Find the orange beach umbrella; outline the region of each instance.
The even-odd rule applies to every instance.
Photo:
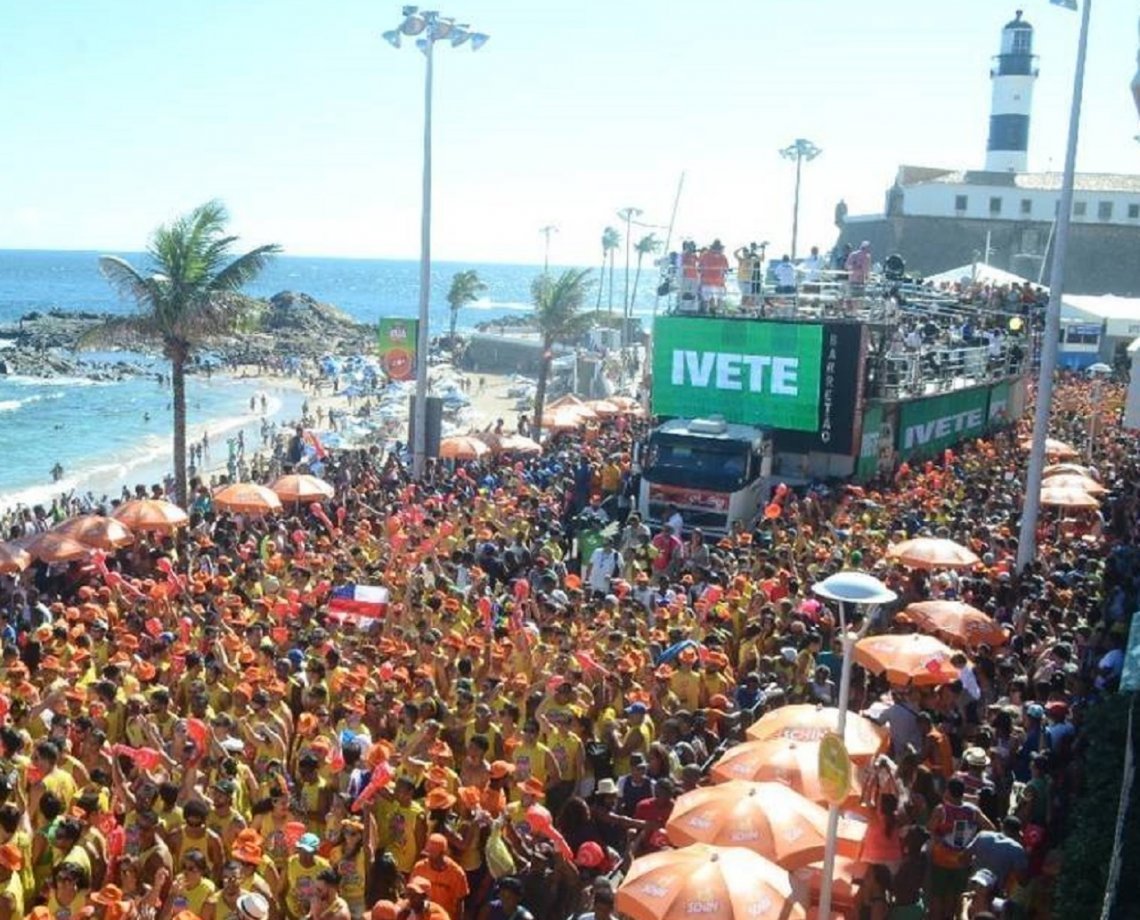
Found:
[[[1060,463],[1046,466],[1043,470],[1043,478],[1049,478],[1063,474],[1073,474],[1091,477],[1091,472],[1088,467],[1073,463]]]
[[[819,742],[799,742],[783,738],[773,738],[760,741],[748,741],[729,748],[712,767],[710,775],[716,784],[737,780],[784,783],[813,802],[822,803],[827,801],[819,771]],[[861,784],[857,771],[853,768],[849,795],[856,800],[861,796]]]
[[[835,732],[838,722],[838,708],[807,703],[782,706],[766,713],[746,730],[747,737],[752,740],[784,739],[793,741],[818,743],[826,734]],[[850,711],[846,719],[844,739],[849,756],[856,762],[867,762],[883,750],[888,740],[887,730],[866,717]]]
[[[168,533],[188,522],[188,516],[184,510],[174,503],[160,499],[134,499],[125,502],[113,511],[111,516],[136,532],[153,532]]]
[[[717,847],[699,843],[679,849],[657,852],[634,860],[616,893],[615,908],[622,916],[630,920],[734,920],[805,920],[805,910],[797,904],[790,904],[792,889],[787,873],[764,857],[742,847]]]
[[[336,492],[333,486],[320,478],[307,474],[288,474],[277,478],[270,487],[282,502],[304,502],[321,501],[332,498]]]
[[[235,483],[221,488],[213,494],[213,501],[215,506],[227,511],[255,515],[262,515],[282,510],[282,501],[272,489],[255,483]]]
[[[24,548],[14,543],[0,543],[0,574],[14,574],[24,571],[32,561],[31,554]]]
[[[132,544],[135,538],[128,527],[119,520],[99,515],[82,515],[63,522],[52,529],[52,533],[69,537],[90,547],[110,551]]]
[[[700,787],[682,795],[676,800],[666,828],[670,841],[678,846],[700,842],[724,846],[743,846],[789,870],[808,865],[823,858],[827,839],[828,811],[782,783],[731,781],[719,785]],[[839,853],[858,856],[867,825],[845,819],[841,824]]]
[[[1079,488],[1055,488],[1047,484],[1040,492],[1040,504],[1048,506],[1073,509],[1091,509],[1099,507],[1100,502],[1096,497]],[[1051,479],[1045,482],[1050,483]]]
[[[468,460],[478,459],[490,453],[491,449],[489,445],[478,438],[471,436],[454,436],[443,439],[440,443],[439,456],[445,459]]]
[[[1089,476],[1072,473],[1061,473],[1043,479],[1042,487],[1052,490],[1057,489],[1079,489],[1094,497],[1106,494],[1108,490],[1100,483]]]
[[[88,558],[92,551],[92,547],[66,535],[50,531],[37,535],[26,544],[26,549],[35,558],[48,564],[78,561]]]
[[[956,646],[974,648],[982,644],[993,646],[1005,644],[1009,637],[1000,625],[984,612],[964,602],[953,600],[934,600],[910,604],[904,611],[922,631],[935,635]]]
[[[1068,460],[1080,458],[1080,453],[1072,446],[1062,441],[1051,438],[1046,438],[1045,445],[1045,453],[1047,457],[1059,460]],[[1032,439],[1026,439],[1021,442],[1021,448],[1024,450],[1032,450]]]
[[[498,452],[536,455],[542,452],[541,444],[526,436],[518,434],[508,434],[500,437],[498,443]]]
[[[875,674],[885,674],[890,684],[899,685],[932,686],[949,683],[959,678],[958,670],[949,662],[955,651],[937,638],[917,633],[908,635],[889,634],[866,637],[856,642],[854,650],[854,661]]]
[[[897,561],[912,568],[931,569],[963,569],[972,567],[980,562],[979,557],[967,548],[949,539],[930,537],[917,537],[888,546],[886,553],[887,558]]]

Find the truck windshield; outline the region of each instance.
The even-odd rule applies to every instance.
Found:
[[[694,437],[682,437],[666,435],[653,435],[650,440],[644,475],[651,482],[707,488],[719,491],[736,491],[751,480],[753,472],[749,466],[750,445],[742,442],[724,441]]]

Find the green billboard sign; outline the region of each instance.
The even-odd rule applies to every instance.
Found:
[[[418,320],[405,318],[381,318],[378,325],[378,355],[383,369],[390,379],[397,381],[409,380],[415,378],[416,368]]]
[[[820,371],[824,328],[818,324],[671,316],[658,318],[654,326],[652,407],[654,414],[681,417],[721,416],[730,422],[812,432],[819,429]]]
[[[1002,382],[992,386],[988,407],[988,426],[992,428],[999,427],[1012,421],[1013,408],[1010,404],[1011,398],[1011,389],[1008,382]]]
[[[856,466],[856,478],[863,481],[874,477],[878,470],[880,451],[880,443],[883,411],[880,404],[869,405],[863,415],[861,438]]]
[[[988,408],[990,390],[986,387],[977,387],[904,403],[900,409],[897,442],[900,459],[933,455],[965,438],[979,436],[989,429]]]

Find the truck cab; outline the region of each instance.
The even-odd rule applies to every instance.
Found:
[[[771,484],[772,442],[770,432],[758,427],[727,423],[720,416],[707,418],[673,419],[653,428],[641,457],[642,473],[638,507],[643,519],[654,525],[660,525],[670,516],[669,505],[676,505],[687,528],[698,527],[710,535],[727,533],[737,521],[748,531],[761,515]]]

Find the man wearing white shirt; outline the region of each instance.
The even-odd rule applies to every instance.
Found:
[[[809,256],[803,259],[797,267],[797,270],[806,282],[811,283],[818,283],[821,279],[821,273],[824,267],[824,263],[821,257],[817,246],[813,246]]]
[[[606,538],[603,546],[594,550],[589,561],[587,579],[591,589],[595,594],[604,595],[610,593],[611,580],[619,576],[622,568],[621,554],[617,551],[615,538],[611,536]]]

